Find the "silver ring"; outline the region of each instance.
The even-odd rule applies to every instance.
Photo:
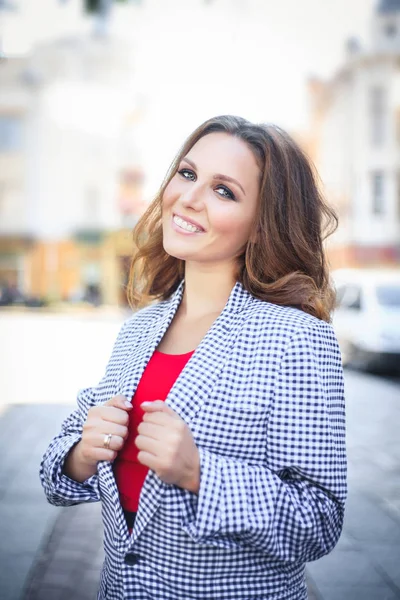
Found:
[[[105,449],[109,449],[112,436],[112,434],[106,434],[104,438],[103,445]]]

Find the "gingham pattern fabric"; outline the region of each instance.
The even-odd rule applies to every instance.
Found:
[[[255,299],[237,282],[225,308],[185,367],[165,401],[188,423],[200,452],[201,476],[199,496],[163,482],[150,471],[141,492],[139,508],[132,535],[127,530],[110,462],[99,463],[98,473],[82,484],[73,481],[61,473],[69,449],[79,440],[88,409],[120,393],[131,399],[146,365],[172,320],[182,296],[183,282],[170,300],[158,303],[136,313],[123,326],[117,339],[104,377],[97,387],[83,390],[78,394],[78,408],[63,424],[60,434],[51,442],[41,465],[41,479],[49,502],[60,506],[102,500],[106,556],[100,583],[98,600],[304,600],[307,596],[304,578],[304,564],[325,555],[335,546],[342,528],[346,487],[344,392],[340,353],[331,326],[299,310],[275,305]]]

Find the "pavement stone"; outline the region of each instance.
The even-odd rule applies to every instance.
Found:
[[[373,544],[386,542],[396,545],[400,548],[400,523],[392,515],[385,511],[381,504],[351,487],[349,494],[346,509],[345,521],[346,531],[356,540],[361,542]]]
[[[331,554],[320,559],[315,565],[318,575],[318,581],[320,585],[323,584],[323,588],[328,587],[332,584],[332,572],[335,572],[340,579],[342,585],[358,586],[361,585],[383,585],[382,578],[376,571],[372,562],[365,556],[356,549],[349,549],[336,551]],[[313,563],[308,564],[308,571],[312,574],[314,571]]]
[[[365,546],[365,551],[369,558],[377,567],[384,576],[386,578],[392,582],[400,590],[400,548],[399,544],[383,543],[373,543],[375,544]]]
[[[1,600],[21,600],[25,583],[33,566],[36,562],[39,550],[58,517],[59,510],[46,502],[39,478],[39,466],[41,458],[50,440],[57,432],[61,422],[71,411],[71,406],[57,405],[53,406],[18,405],[5,407],[0,416],[0,594]]]
[[[372,587],[374,586],[358,585],[354,586],[340,585],[335,584],[331,586],[325,586],[323,594],[323,600],[398,600],[398,595],[390,590],[391,589],[383,590],[380,586]]]
[[[0,573],[0,589],[1,593],[0,598],[3,600],[21,600],[23,593],[26,578],[32,565],[35,560],[37,551],[23,553],[9,552],[3,546],[0,550],[0,562],[1,566]]]
[[[35,566],[31,573],[26,585],[23,600],[79,600],[96,600],[101,568],[104,558],[102,524],[101,519],[100,504],[96,503],[63,508],[59,509],[59,515],[49,536],[40,549]],[[57,595],[53,596],[56,589]]]

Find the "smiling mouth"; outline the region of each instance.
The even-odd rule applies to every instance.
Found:
[[[204,232],[204,230],[200,228],[185,220],[177,215],[173,215],[173,222],[179,227],[185,231],[192,233]]]

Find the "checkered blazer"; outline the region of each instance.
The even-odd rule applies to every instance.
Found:
[[[78,396],[78,407],[62,425],[60,434],[50,443],[41,464],[41,480],[49,502],[62,506],[101,500],[104,525],[105,560],[100,581],[98,600],[302,600],[307,597],[303,565],[330,552],[338,540],[342,527],[346,486],[344,393],[341,360],[335,336],[330,325],[294,308],[283,307],[255,299],[238,282],[233,289],[226,306],[196,350],[169,393],[166,402],[189,426],[200,453],[201,467],[200,491],[197,495],[162,481],[150,470],[141,492],[139,508],[132,535],[128,531],[121,507],[111,463],[99,462],[98,473],[83,483],[74,482],[61,472],[68,451],[79,441],[89,408],[119,394],[131,398],[150,358],[170,324],[182,298],[183,282],[171,298],[137,312],[122,326],[104,376],[97,387],[81,390]]]

